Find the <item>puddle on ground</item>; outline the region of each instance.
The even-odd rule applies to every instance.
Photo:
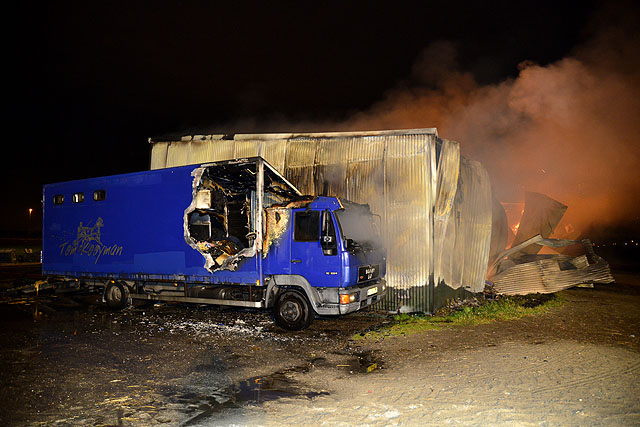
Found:
[[[297,397],[310,399],[330,393],[323,391],[318,392],[310,390],[304,387],[292,378],[292,374],[309,372],[313,364],[325,361],[325,358],[315,358],[305,365],[284,369],[269,375],[253,377],[240,382],[233,387],[217,391],[213,394],[205,396],[194,393],[186,393],[178,396],[177,402],[187,405],[186,412],[190,414],[200,410],[200,413],[183,424],[184,426],[195,425],[212,416],[226,408],[238,407],[246,405],[257,405],[282,398],[293,398]]]
[[[316,358],[303,365],[281,370],[269,375],[253,377],[238,383],[232,387],[219,390],[207,395],[192,393],[183,394],[177,397],[177,402],[185,405],[184,412],[194,416],[181,425],[188,426],[198,425],[204,422],[211,422],[210,418],[220,413],[227,408],[237,408],[247,405],[259,405],[269,401],[285,398],[301,398],[310,399],[330,393],[323,391],[314,391],[305,387],[293,379],[293,374],[309,372],[313,365],[325,363],[327,359],[321,358]],[[367,374],[379,369],[383,369],[383,363],[372,350],[355,353],[351,353],[352,357],[343,367],[352,374],[361,373]]]
[[[365,351],[352,354],[356,356],[343,365],[337,365],[343,368],[351,374],[367,374],[379,369],[384,369],[384,363],[371,351]]]
[[[319,396],[329,394],[325,392],[304,391],[295,381],[288,377],[285,373],[278,372],[265,377],[257,377],[244,381],[239,384],[239,389],[235,395],[236,403],[259,404],[269,401],[285,397],[302,397],[310,399]]]
[[[342,368],[351,374],[368,374],[379,369],[384,369],[384,364],[377,352],[370,350],[365,350],[357,351],[354,349],[347,349],[349,350],[338,351],[334,351],[331,353],[341,356],[350,356],[350,359],[343,364],[336,365],[337,367]]]

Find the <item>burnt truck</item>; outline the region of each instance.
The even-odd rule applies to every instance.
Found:
[[[353,203],[336,197],[304,196],[275,169],[260,157],[170,168],[44,185],[43,191],[43,237],[42,272],[47,281],[62,286],[91,289],[103,293],[102,301],[114,309],[124,309],[135,299],[272,309],[276,325],[289,330],[299,330],[309,326],[316,315],[335,316],[354,312],[383,299],[386,292],[386,255],[378,232],[379,220],[366,205]]]

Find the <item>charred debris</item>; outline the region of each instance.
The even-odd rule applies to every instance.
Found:
[[[567,206],[543,194],[528,191],[525,195],[525,207],[513,242],[509,248],[492,254],[487,274],[489,284],[496,293],[507,295],[543,294],[554,293],[575,286],[586,286],[593,287],[594,283],[610,283],[614,282],[608,263],[594,252],[592,243],[589,239],[578,240],[554,239],[550,237],[567,210]],[[504,248],[509,231],[504,211],[498,203],[494,208],[494,241],[503,241],[495,244]],[[545,253],[540,253],[543,248]]]
[[[277,173],[267,167],[264,172],[264,182],[257,184],[263,186],[265,192],[256,191],[257,162],[250,163],[230,163],[198,167],[193,173],[193,201],[185,211],[184,218],[185,241],[202,254],[206,261],[205,267],[212,271],[223,269],[235,271],[241,258],[254,256],[259,248],[265,257],[272,242],[284,232],[288,223],[288,207],[303,207],[309,204],[314,198],[302,195]],[[256,217],[256,208],[257,203],[262,203],[266,211],[266,232],[263,237],[253,230],[261,230],[256,225],[264,219]],[[261,195],[264,200],[257,200]]]

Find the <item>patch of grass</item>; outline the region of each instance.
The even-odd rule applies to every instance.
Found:
[[[394,316],[391,325],[378,329],[355,335],[352,339],[380,339],[391,336],[409,335],[429,330],[436,330],[446,327],[472,326],[502,320],[514,320],[526,316],[543,314],[552,308],[562,305],[563,300],[560,294],[552,295],[506,296],[494,301],[488,301],[478,306],[463,306],[447,315],[437,316],[400,314]]]

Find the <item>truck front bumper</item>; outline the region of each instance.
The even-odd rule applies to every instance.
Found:
[[[387,289],[386,282],[383,278],[370,284],[350,287],[340,290],[339,294],[340,294],[339,314],[346,314],[357,311],[383,299],[386,295]]]

